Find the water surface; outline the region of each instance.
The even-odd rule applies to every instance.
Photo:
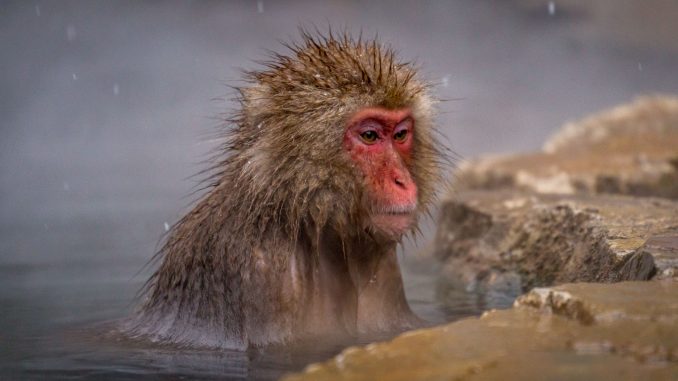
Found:
[[[150,268],[139,272],[143,264],[112,248],[106,248],[106,237],[128,237],[132,241],[136,235],[125,221],[104,221],[94,212],[92,217],[107,227],[103,232],[94,224],[73,224],[24,227],[3,237],[5,243],[16,243],[16,253],[30,249],[39,251],[41,261],[23,265],[0,265],[0,344],[0,379],[128,379],[216,379],[233,378],[276,379],[286,372],[300,370],[309,363],[328,359],[349,345],[389,339],[390,336],[378,336],[339,343],[311,342],[289,347],[272,347],[248,352],[175,348],[131,341],[109,333],[115,325],[115,320],[125,317],[134,307],[133,298],[149,274]],[[422,317],[436,324],[479,313],[485,307],[461,294],[458,302],[443,306],[434,299],[435,281],[431,267],[419,265],[417,269],[407,269],[407,294],[413,309]],[[155,220],[147,214],[132,214],[128,217],[133,220]],[[59,261],[50,261],[49,253],[60,253]],[[99,253],[98,260],[91,260],[93,251]],[[64,261],[66,251],[70,255]]]

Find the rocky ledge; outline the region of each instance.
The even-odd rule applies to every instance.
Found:
[[[517,295],[532,288],[570,282],[612,282],[672,277],[678,274],[678,98],[647,97],[566,126],[547,142],[540,153],[473,160],[462,165],[452,194],[443,202],[433,253],[443,264],[443,273],[438,291],[442,298],[452,290],[464,289],[486,295],[491,307],[494,295]]]
[[[678,273],[678,202],[663,199],[591,195],[548,195],[505,190],[501,191],[464,191],[443,205],[439,227],[436,238],[434,255],[444,263],[438,289],[439,296],[445,298],[447,293],[461,289],[485,295],[490,306],[494,295],[518,295],[536,286],[545,286],[570,282],[611,282],[672,277]]]
[[[303,373],[286,377],[285,381],[316,380],[550,380],[558,379],[577,380],[674,380],[678,377],[678,281],[671,279],[653,282],[626,282],[614,284],[571,284],[550,288],[537,288],[516,300],[513,309],[488,311],[479,318],[469,318],[439,327],[409,332],[389,342],[349,348],[328,362],[308,366]]]
[[[678,98],[647,97],[565,126],[536,153],[482,158],[461,164],[451,195],[443,202],[432,255],[443,264],[437,294],[444,301],[458,297],[460,289],[482,298],[486,306],[505,306],[517,296],[512,309],[487,311],[479,318],[470,318],[439,327],[409,332],[389,342],[348,349],[326,363],[309,365],[303,373],[289,376],[286,380],[436,380],[441,379],[468,380],[620,379],[678,380]]]

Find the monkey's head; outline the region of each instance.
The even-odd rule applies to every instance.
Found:
[[[398,238],[414,224],[418,205],[418,186],[410,172],[410,167],[414,146],[415,122],[408,108],[387,109],[380,107],[368,107],[357,112],[347,123],[343,141],[343,148],[359,172],[367,195],[368,227],[390,238]]]
[[[242,110],[234,120],[237,126],[226,148],[231,152],[232,181],[244,192],[243,202],[250,204],[246,217],[264,232],[275,226],[284,227],[285,233],[294,235],[303,230],[314,229],[318,232],[329,227],[344,237],[368,234],[382,240],[397,241],[405,233],[415,228],[418,216],[429,209],[440,179],[444,156],[433,135],[432,100],[428,94],[428,85],[419,79],[413,66],[396,60],[393,50],[374,41],[355,40],[347,35],[315,37],[302,30],[302,42],[288,47],[292,51],[287,55],[274,54],[266,70],[247,73],[249,85],[240,89]]]

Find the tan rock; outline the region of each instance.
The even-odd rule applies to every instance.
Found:
[[[538,289],[520,298],[513,309],[487,312],[480,318],[470,318],[436,328],[408,332],[389,342],[350,348],[325,363],[309,365],[303,373],[287,376],[285,380],[543,380],[561,379],[594,380],[612,379],[617,380],[678,380],[678,283],[674,279],[655,282],[626,282],[614,284],[570,284],[548,289]]]
[[[643,97],[628,105],[620,106],[574,123],[567,124],[547,142],[541,152],[526,154],[487,157],[463,163],[458,174],[457,189],[491,189],[514,188],[547,194],[603,193],[664,197],[678,199],[678,98],[666,97]]]

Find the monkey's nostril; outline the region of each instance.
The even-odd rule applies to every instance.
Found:
[[[406,188],[404,181],[403,181],[399,178],[395,178],[394,180],[397,186],[398,185],[399,187]]]

